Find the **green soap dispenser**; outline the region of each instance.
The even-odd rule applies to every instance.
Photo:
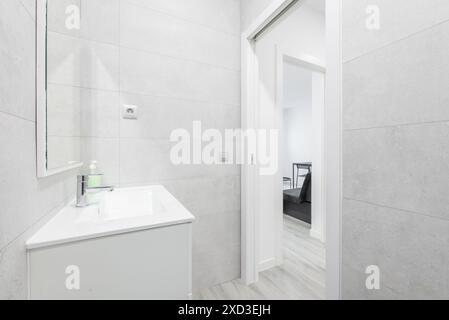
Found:
[[[102,186],[102,179],[103,175],[98,172],[98,168],[97,163],[99,163],[95,160],[92,160],[89,166],[89,172],[88,187],[91,188],[97,188]]]

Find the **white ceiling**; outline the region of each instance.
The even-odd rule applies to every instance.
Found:
[[[296,108],[302,108],[311,107],[312,99],[312,72],[306,69],[289,62],[284,62],[283,101],[283,109]]]

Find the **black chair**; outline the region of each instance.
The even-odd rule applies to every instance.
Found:
[[[291,190],[293,187],[292,182],[292,178],[287,177],[283,177],[283,180],[284,184],[287,183],[289,183],[290,187]]]
[[[311,216],[312,194],[312,174],[310,171],[306,176],[303,184],[301,188],[298,188],[284,191],[284,213],[292,217],[300,220],[309,224],[311,224]]]

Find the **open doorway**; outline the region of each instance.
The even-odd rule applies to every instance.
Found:
[[[281,262],[280,267],[288,271],[292,271],[303,281],[308,282],[308,287],[303,293],[313,297],[324,298],[325,292],[325,257],[322,171],[323,163],[323,132],[324,118],[325,76],[324,69],[315,65],[308,65],[299,59],[279,53],[278,80],[278,98],[282,115],[280,161],[283,185],[282,187],[283,203],[282,229],[280,231],[282,235]]]
[[[281,167],[283,183],[283,213],[306,224],[310,230],[310,236],[324,242],[323,193],[322,169],[323,165],[323,136],[324,124],[325,76],[323,67],[315,65],[308,65],[299,59],[290,56],[282,55],[278,71],[282,73],[278,78],[281,83],[277,84],[282,91],[279,98],[282,111],[281,144]]]
[[[273,130],[279,132],[278,145],[278,171],[274,174],[262,174],[263,163],[256,164],[258,171],[254,188],[254,195],[256,210],[256,257],[258,282],[275,278],[277,282],[284,282],[284,287],[301,294],[295,298],[321,299],[325,297],[325,259],[324,232],[322,178],[323,166],[323,148],[325,61],[325,23],[324,0],[307,0],[294,3],[283,11],[282,15],[266,29],[259,33],[255,39],[254,50],[257,61],[257,86],[255,92],[257,94],[255,127],[262,130]]]
[[[312,140],[321,140],[321,152],[312,152],[311,160],[300,157],[294,160],[285,160],[282,151],[279,157],[279,169],[273,175],[260,175],[260,164],[249,156],[250,161],[242,166],[242,257],[241,279],[209,288],[200,294],[200,298],[213,299],[338,299],[340,295],[340,249],[341,173],[341,43],[341,4],[340,0],[331,1],[319,0],[275,0],[242,35],[242,129],[276,130],[280,133],[279,146],[285,134],[283,99],[284,63],[292,63],[312,73],[311,95],[316,87],[321,89],[320,101],[322,108],[314,108],[312,99]],[[303,187],[309,171],[312,177],[311,195],[309,193],[310,223],[301,224],[300,219],[291,218],[283,213],[284,177],[290,177],[291,183],[287,189]],[[310,163],[303,174],[293,173],[293,163],[291,174],[281,168],[284,162]],[[322,214],[320,223],[313,222],[315,209]],[[317,110],[323,113],[318,116],[313,115]],[[314,226],[319,228],[318,234],[314,232]],[[316,126],[313,122],[318,119],[320,124]],[[322,192],[314,190],[321,186]],[[315,80],[319,85],[313,86]]]
[[[267,274],[277,270],[295,275],[299,281],[311,285],[310,278],[298,271],[298,263],[284,253],[290,249],[286,247],[286,229],[293,230],[290,221],[303,227],[298,234],[290,233],[290,239],[298,240],[301,234],[304,241],[295,241],[296,248],[313,247],[308,240],[316,244],[313,255],[318,256],[315,293],[328,298],[339,298],[340,227],[341,163],[341,150],[339,125],[341,120],[340,87],[340,2],[317,0],[277,1],[262,14],[245,33],[242,41],[244,78],[243,83],[243,109],[242,120],[244,128],[279,129],[281,145],[285,136],[283,99],[284,91],[280,85],[284,80],[284,63],[293,68],[306,70],[312,80],[309,86],[312,96],[319,92],[319,98],[315,99],[316,109],[312,106],[309,139],[312,145],[309,157],[296,156],[293,160],[283,153],[281,148],[279,173],[273,176],[259,176],[258,163],[242,167],[242,278],[246,284],[256,284],[266,278]],[[284,214],[284,190],[292,190],[292,200],[303,208],[303,220]],[[302,266],[304,270],[314,268],[310,263]],[[304,197],[300,195],[305,182],[306,187]],[[308,255],[303,252],[299,254],[303,258]],[[284,269],[290,263],[289,270]],[[306,182],[308,176],[311,183]]]

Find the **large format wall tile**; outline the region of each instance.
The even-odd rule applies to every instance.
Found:
[[[69,137],[71,136],[62,137],[60,136],[48,136],[47,138],[46,155],[48,159],[47,162],[48,169],[52,170],[56,169],[60,169],[74,164],[81,163],[82,159],[81,154],[81,138],[78,136]]]
[[[134,50],[122,49],[120,66],[121,82],[120,87],[122,91],[130,93],[147,94],[153,94],[168,97],[190,99],[200,101],[217,102],[238,105],[240,104],[240,90],[239,83],[240,73],[204,64],[182,60]]]
[[[392,209],[350,200],[344,200],[343,229],[343,259],[344,263],[343,272],[343,299],[447,299],[449,295],[449,276],[447,269],[449,258],[447,251],[449,244],[449,221]],[[367,267],[373,265],[380,267],[381,290],[370,291],[366,289],[365,283],[368,276],[365,272]]]
[[[48,121],[47,128],[49,136],[66,137],[78,137],[119,138],[119,93],[117,92],[83,88],[61,85],[49,84],[47,92],[47,113]]]
[[[240,238],[238,234],[240,230],[240,212],[225,212],[198,217],[193,227],[193,275],[194,291],[207,287],[223,283],[223,279],[236,279],[240,277]]]
[[[224,135],[225,129],[233,129],[241,127],[240,117],[241,113],[240,108],[231,105],[209,102],[200,102],[182,99],[167,98],[148,95],[121,93],[121,105],[134,105],[138,107],[138,120],[133,120],[121,119],[121,138],[148,138],[169,139],[173,131],[179,129],[183,129],[187,130],[191,133],[193,129],[193,121],[200,121],[203,130],[212,129],[217,129]]]
[[[128,3],[124,2],[121,8],[121,30],[120,41],[122,46],[129,48],[142,50],[191,60],[229,68],[236,71],[240,70],[240,44],[237,36],[230,35],[219,32],[204,26],[188,22],[184,20],[165,14]]]
[[[156,181],[164,180],[183,179],[206,175],[205,165],[184,165],[178,166],[174,165],[170,159],[170,152],[172,145],[168,140],[150,139],[121,139],[120,156],[120,171],[121,183],[126,184],[133,184],[150,183]]]
[[[35,123],[0,113],[0,132],[5,133],[0,135],[0,144],[2,148],[0,155],[0,202],[2,206],[0,214],[0,248],[3,248],[15,239],[48,212],[66,201],[75,194],[76,186],[76,180],[68,173],[44,179],[38,179],[36,171],[35,130]]]
[[[16,0],[5,0],[0,2],[0,41],[1,45],[0,54],[0,110],[12,114],[31,120],[35,120],[34,81],[35,51],[34,28],[34,22],[22,4]]]
[[[343,0],[343,58],[345,62],[404,38],[449,19],[449,2],[444,0]],[[366,11],[368,7],[373,5],[378,6],[380,10],[380,30],[369,30],[366,26],[366,21],[369,16]]]
[[[115,44],[119,44],[120,24],[120,0],[81,0],[81,29],[80,33],[81,37],[85,38],[90,40]]]
[[[201,121],[203,128],[213,128],[214,122],[217,112],[220,108],[220,104],[198,102],[181,99],[166,98],[148,95],[139,95],[122,93],[121,98],[122,102],[121,105],[134,105],[138,106],[138,120],[133,120],[121,119],[121,138],[148,138],[169,139],[172,132],[177,129],[185,129],[191,132],[194,121]]]
[[[447,191],[447,182],[449,178],[449,122],[440,123],[351,131],[344,133],[344,196],[348,198],[365,201],[382,205],[449,219],[449,199]]]
[[[48,63],[47,67],[48,77],[48,82],[54,84],[109,90],[118,90],[119,78],[119,48],[112,45],[94,42],[52,32],[48,32]]]
[[[81,107],[81,135],[85,137],[108,138],[118,138],[120,134],[120,111],[119,107],[120,95],[118,92],[89,89],[81,89],[80,93]]]
[[[240,211],[241,204],[240,191],[240,176],[238,171],[235,175],[223,176],[218,175],[199,178],[194,178],[186,180],[179,180],[165,181],[161,182],[183,205],[197,217],[221,213]],[[227,230],[234,235],[234,239],[238,238],[239,234],[234,233],[234,229]]]
[[[449,42],[440,40],[449,38],[449,22],[447,22],[389,46],[382,50],[376,51],[345,64],[344,69],[344,115],[345,129],[353,129],[445,120],[449,120],[449,109],[446,105],[449,101],[449,93],[447,89],[449,85]]]
[[[85,39],[112,44],[118,44],[119,40],[119,0],[48,0],[48,29],[51,31],[76,37],[80,37]],[[80,15],[80,24],[78,28],[73,26],[73,17],[75,13],[70,7],[77,7]]]
[[[48,209],[48,213],[35,222],[7,246],[1,249],[0,250],[0,300],[24,300],[28,298],[28,275],[27,262],[26,241],[30,238],[47,222],[60,210],[64,203],[61,203],[61,205],[52,209]]]
[[[47,133],[49,136],[68,137],[77,137],[81,136],[81,89],[78,87],[74,87],[49,84],[47,87]]]
[[[76,37],[80,37],[80,29],[73,26],[76,17],[72,16],[74,15],[73,8],[79,8],[79,13],[81,14],[81,0],[47,0],[47,25],[48,31],[55,32],[72,36]]]
[[[149,8],[157,10],[201,25],[205,25],[218,30],[238,35],[240,32],[240,1],[236,0],[192,0],[188,1],[182,0],[122,0],[122,1],[140,5]]]
[[[28,12],[30,16],[34,19],[35,19],[36,13],[36,1],[34,0],[20,0],[20,1]]]

